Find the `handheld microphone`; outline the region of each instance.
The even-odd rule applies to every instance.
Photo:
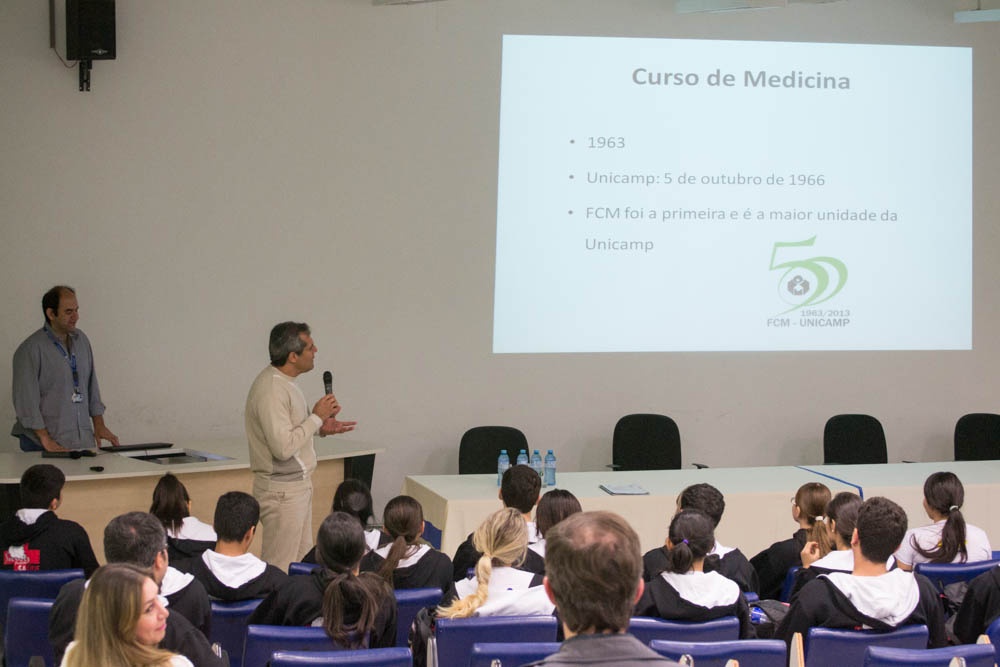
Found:
[[[332,384],[332,373],[328,370],[323,372],[323,380],[325,389],[325,393],[328,395],[333,393]]]

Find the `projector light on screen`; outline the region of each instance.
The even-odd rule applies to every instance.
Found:
[[[499,353],[655,351],[856,350],[971,350],[972,258],[972,56],[969,48],[509,35],[503,38],[493,350]]]

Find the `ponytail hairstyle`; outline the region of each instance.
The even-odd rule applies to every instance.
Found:
[[[917,552],[932,563],[952,563],[959,554],[961,562],[967,562],[968,554],[966,543],[966,523],[961,511],[964,500],[964,487],[956,475],[950,472],[935,472],[927,478],[924,485],[924,498],[928,507],[945,516],[946,520],[941,533],[940,542],[932,549],[925,550],[916,543],[915,535],[911,537],[911,544]]]
[[[476,610],[486,602],[490,578],[494,567],[516,566],[522,563],[526,555],[528,540],[527,526],[520,511],[515,508],[505,508],[490,515],[475,531],[473,541],[475,548],[482,553],[476,565],[477,590],[461,599],[453,601],[450,605],[438,608],[438,615],[445,618],[464,618],[473,616]]]
[[[361,524],[363,529],[367,529],[369,522],[374,516],[372,496],[368,487],[364,482],[356,479],[346,479],[336,489],[332,503],[332,512],[344,512],[356,518]]]
[[[185,486],[173,473],[166,473],[158,482],[154,490],[152,503],[149,512],[160,520],[168,534],[176,535],[182,527],[183,519],[189,516],[189,508],[190,498]]]
[[[701,510],[684,510],[674,515],[669,527],[668,536],[671,546],[667,554],[667,562],[665,571],[682,574],[691,570],[695,562],[704,559],[715,547],[714,522],[710,516]]]
[[[401,559],[408,555],[410,551],[422,534],[423,520],[422,507],[416,499],[406,495],[401,495],[392,499],[386,504],[383,515],[384,530],[392,537],[393,541],[385,560],[377,573],[389,583],[393,583],[393,574]]]
[[[853,532],[856,526],[858,512],[863,502],[857,494],[850,492],[840,492],[826,505],[826,515],[827,521],[831,522],[831,532],[835,532],[835,542],[838,537],[839,542],[849,548],[851,543]],[[839,543],[833,547],[839,547]]]
[[[798,490],[794,499],[794,503],[800,510],[799,518],[807,520],[808,524],[806,540],[816,542],[819,546],[820,557],[827,555],[833,548],[829,534],[823,521],[816,520],[822,518],[828,504],[831,500],[831,493],[828,487],[818,482],[803,484]]]
[[[367,636],[375,626],[379,608],[383,601],[386,584],[377,576],[369,574],[359,576],[354,574],[366,549],[363,530],[356,517],[344,512],[333,512],[324,519],[317,536],[317,559],[324,569],[322,575],[326,580],[322,606],[323,627],[327,634],[337,643],[346,648],[364,648]],[[344,609],[353,607],[359,609],[358,620],[353,626],[344,625]]]

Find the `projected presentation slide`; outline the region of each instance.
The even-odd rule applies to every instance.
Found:
[[[969,48],[508,35],[503,38],[493,349],[498,353],[641,351],[890,350],[971,349],[972,301],[972,54]]]

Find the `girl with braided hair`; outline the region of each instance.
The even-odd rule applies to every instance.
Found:
[[[483,554],[477,562],[474,577],[457,582],[455,586],[459,599],[438,609],[438,617],[451,618],[498,615],[544,615],[553,613],[554,607],[541,585],[544,576],[515,569],[525,559],[528,546],[527,524],[518,509],[505,508],[492,514],[478,527],[473,536],[474,547]]]

